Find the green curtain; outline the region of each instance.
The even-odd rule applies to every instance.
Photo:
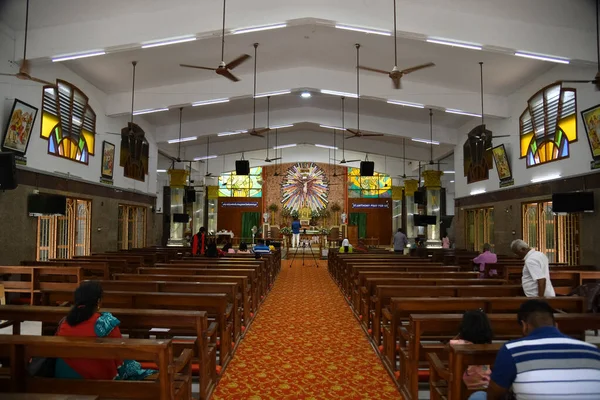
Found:
[[[349,218],[349,225],[354,225],[358,227],[358,234],[359,238],[366,238],[367,234],[367,214],[365,213],[350,213]]]
[[[261,226],[260,221],[260,212],[243,212],[242,215],[242,225],[241,238],[252,238],[252,226],[256,226],[258,230]]]

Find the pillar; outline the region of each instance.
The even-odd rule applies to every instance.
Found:
[[[168,246],[180,246],[189,245],[184,236],[186,225],[187,224],[174,222],[174,214],[180,214],[184,213],[184,207],[185,187],[187,182],[187,178],[189,174],[187,170],[172,169],[168,171],[170,177],[170,181],[169,185],[171,190],[170,219]]]
[[[403,198],[404,186],[392,186],[392,199],[393,203],[392,212],[392,239],[398,228],[405,227],[404,219],[403,206]]]
[[[427,216],[436,216],[436,225],[427,225],[427,240],[426,244],[428,248],[441,248],[440,228],[441,212],[441,177],[443,173],[442,171],[432,170],[427,170],[422,173],[426,190],[427,212]]]
[[[420,183],[416,180],[410,179],[404,181],[405,192],[406,212],[407,216],[406,233],[408,239],[413,242],[417,236],[416,229],[414,225],[413,215],[418,213],[417,206],[414,201],[414,194],[418,189]]]

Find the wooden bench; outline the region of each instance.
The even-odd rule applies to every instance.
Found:
[[[102,312],[109,312],[120,320],[119,328],[123,334],[127,334],[131,337],[156,335],[159,339],[172,338],[176,336],[187,336],[185,340],[173,339],[174,355],[180,355],[186,347],[192,349],[194,353],[194,363],[192,371],[199,375],[200,391],[200,399],[207,399],[213,391],[217,381],[216,368],[216,340],[217,322],[212,322],[209,326],[208,314],[203,311],[150,310],[102,308]],[[13,335],[19,335],[22,322],[31,321],[42,322],[45,331],[54,333],[59,322],[68,312],[70,308],[62,307],[30,306],[0,306],[0,319],[9,319],[13,329]]]
[[[399,349],[400,359],[400,369],[399,378],[401,389],[407,399],[414,398],[414,394],[418,391],[418,382],[420,377],[419,368],[427,365],[427,353],[439,354],[446,351],[446,347],[442,342],[449,340],[457,335],[462,318],[462,314],[411,314],[408,326],[401,327],[401,341]],[[582,314],[566,314],[562,313],[555,316],[558,328],[564,333],[580,340],[585,340],[585,330],[597,329],[600,325],[600,315]],[[517,315],[513,314],[487,314],[494,334],[494,340],[511,340],[522,337],[522,327],[516,323]]]
[[[371,327],[372,337],[376,345],[382,344],[381,331],[381,316],[382,310],[390,305],[392,298],[397,297],[508,297],[523,296],[522,286],[518,285],[509,285],[487,286],[483,285],[463,286],[404,286],[380,284],[374,286],[374,295],[364,302],[362,310],[363,320],[365,324],[365,329]]]
[[[524,297],[482,297],[460,298],[423,298],[393,297],[390,302],[390,306],[382,310],[383,356],[384,362],[393,370],[397,370],[396,344],[400,343],[400,328],[403,321],[408,321],[410,314],[418,314],[429,313],[434,314],[445,313],[460,313],[470,310],[480,309],[488,313],[509,313],[516,312],[522,303],[531,298]],[[555,309],[573,313],[584,313],[585,301],[584,297],[557,297],[544,299]]]
[[[1,389],[10,392],[39,393],[67,393],[79,395],[98,395],[102,398],[116,399],[161,400],[182,400],[191,398],[191,368],[192,350],[185,350],[177,360],[173,360],[173,348],[171,340],[109,339],[41,336],[0,335],[0,347],[7,348],[9,353],[10,374],[7,385],[3,384]],[[78,380],[30,377],[26,369],[30,357],[71,358],[81,358],[118,360],[127,359],[154,362],[158,367],[158,378],[139,381],[97,380]]]
[[[36,266],[59,267],[82,267],[84,279],[90,279],[94,278],[105,279],[110,279],[111,273],[118,272],[120,271],[113,269],[112,272],[107,262],[90,262],[84,261],[64,260],[62,261],[22,261],[20,266]]]
[[[240,339],[242,332],[241,317],[243,313],[242,296],[240,289],[237,283],[227,282],[181,282],[155,281],[143,281],[133,282],[112,280],[114,281],[98,281],[102,286],[103,290],[114,291],[153,292],[176,293],[223,293],[227,295],[228,301],[232,303],[235,314],[233,319],[234,325],[233,329],[234,333],[234,343]]]
[[[83,272],[81,268],[77,267],[47,267],[43,266],[39,267],[19,266],[0,266],[0,282],[4,287],[5,293],[14,293],[27,294],[31,297],[29,302],[32,306],[36,301],[36,296],[40,294],[43,290],[56,289],[75,290],[83,279]]]
[[[229,301],[226,294],[200,294],[178,293],[136,292],[110,291],[104,291],[102,302],[103,306],[114,308],[143,309],[177,310],[200,311],[206,311],[210,317],[214,318],[218,325],[218,334],[220,342],[219,350],[219,364],[224,368],[230,360],[234,345],[233,339],[233,305]],[[73,301],[73,291],[44,291],[44,306]]]
[[[238,284],[241,288],[243,308],[244,325],[248,327],[253,318],[256,311],[257,303],[255,297],[257,293],[253,295],[250,279],[247,274],[239,276],[231,275],[196,275],[192,276],[188,275],[171,275],[127,274],[114,274],[113,279],[117,281],[142,282],[147,281],[176,282],[228,282]]]

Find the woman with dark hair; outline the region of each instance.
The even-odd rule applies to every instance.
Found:
[[[251,253],[250,252],[250,250],[248,250],[248,247],[246,243],[245,242],[241,242],[239,246],[239,248],[238,253],[247,254]]]
[[[121,322],[111,314],[98,312],[102,303],[103,289],[98,281],[85,281],[77,288],[74,295],[74,304],[67,316],[60,324],[57,330],[56,336],[79,337],[122,338],[118,326]],[[74,358],[70,359],[58,358],[56,362],[55,374],[56,378],[73,379],[112,380],[141,380],[155,373],[156,371],[142,369],[138,362],[129,360],[109,360]]]
[[[208,244],[206,252],[206,257],[215,258],[219,257],[224,255],[225,253],[218,249],[216,242],[212,242]]]
[[[492,343],[493,333],[488,317],[482,310],[473,310],[465,312],[459,329],[459,333],[454,339],[450,341],[450,344],[488,344]],[[470,365],[463,375],[463,381],[468,389],[484,389],[488,387],[491,374],[491,370],[489,365]]]

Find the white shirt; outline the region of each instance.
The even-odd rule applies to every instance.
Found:
[[[522,273],[522,286],[525,296],[530,297],[538,297],[538,287],[537,280],[545,278],[546,282],[544,297],[555,297],[555,292],[550,279],[548,258],[541,252],[531,249],[524,258],[525,263]]]
[[[348,239],[344,239],[342,242],[342,246],[349,246],[350,244]]]

